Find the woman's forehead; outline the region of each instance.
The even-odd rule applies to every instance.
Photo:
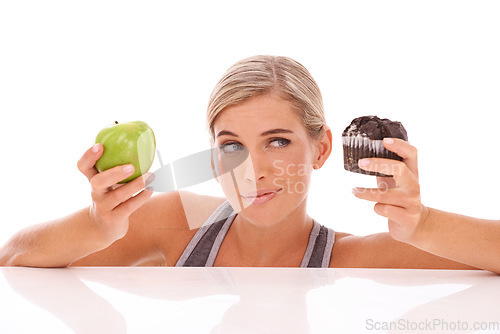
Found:
[[[294,110],[292,105],[287,101],[280,98],[269,96],[260,96],[251,98],[251,99],[240,104],[229,107],[221,112],[214,123],[215,134],[222,130],[234,131],[241,130],[249,131],[259,133],[266,131],[270,128],[288,128],[295,132],[301,127],[304,127],[300,118]]]

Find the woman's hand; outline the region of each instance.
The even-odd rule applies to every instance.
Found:
[[[99,229],[105,239],[113,242],[121,238],[127,233],[129,224],[129,216],[150,198],[152,194],[151,189],[144,189],[145,185],[151,183],[152,179],[147,179],[153,173],[148,173],[125,184],[118,184],[118,182],[123,180],[133,174],[134,170],[133,165],[124,165],[115,167],[99,173],[95,167],[96,161],[102,156],[103,148],[101,144],[96,144],[85,152],[78,162],[77,167],[89,180],[91,187],[92,204],[90,210],[90,219]]]
[[[354,188],[353,192],[356,197],[371,201],[376,202],[374,209],[377,214],[388,218],[388,223],[390,235],[396,240],[408,243],[413,244],[417,241],[429,210],[421,203],[420,192],[420,187],[418,179],[417,154],[417,149],[404,140],[393,138],[385,138],[383,141],[385,148],[397,154],[404,159],[401,161],[377,158],[360,159],[359,164],[360,168],[368,171],[379,172],[386,175],[392,175],[392,177],[377,177],[377,182],[378,188],[373,189],[369,188]]]

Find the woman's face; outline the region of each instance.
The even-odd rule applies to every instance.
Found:
[[[314,143],[310,138],[301,120],[293,110],[289,102],[272,95],[254,97],[240,104],[226,108],[214,122],[215,144],[218,148],[218,166],[224,165],[223,160],[233,154],[244,154],[245,160],[230,172],[226,172],[218,178],[226,197],[236,212],[258,225],[271,225],[282,220],[301,204],[305,205],[305,201],[309,189],[311,172],[316,161],[317,151]],[[272,193],[256,198],[262,192]]]

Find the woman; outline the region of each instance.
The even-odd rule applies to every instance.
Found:
[[[238,62],[229,69],[216,86],[210,98],[207,116],[212,145],[218,148],[217,165],[221,166],[225,157],[245,151],[251,157],[232,171],[217,177],[226,197],[220,198],[175,191],[151,197],[152,190],[144,187],[150,174],[119,187],[116,183],[133,173],[131,166],[120,166],[98,174],[94,166],[102,153],[102,146],[98,144],[86,151],[78,163],[79,170],[91,181],[92,205],[66,217],[24,229],[13,236],[0,252],[0,264],[45,267],[92,265],[243,266],[427,268],[465,269],[484,269],[500,273],[500,222],[476,219],[448,213],[425,207],[420,200],[416,149],[408,143],[398,139],[386,139],[383,145],[403,158],[403,162],[381,159],[360,160],[361,168],[394,176],[388,181],[379,177],[379,189],[357,189],[354,196],[376,202],[375,211],[388,219],[390,232],[361,237],[337,232],[319,225],[306,212],[307,197],[312,170],[321,168],[329,156],[332,148],[332,133],[325,121],[320,90],[308,71],[300,63],[286,57],[256,56]]]

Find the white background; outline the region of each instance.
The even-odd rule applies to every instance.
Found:
[[[489,219],[500,219],[499,133],[500,91],[500,4],[496,1],[347,1],[338,2],[250,1],[153,1],[62,1],[0,2],[0,48],[1,176],[0,245],[22,227],[63,216],[90,204],[89,184],[76,167],[77,160],[93,142],[98,131],[109,123],[142,120],[152,125],[163,160],[172,160],[209,148],[205,120],[207,102],[214,85],[227,68],[240,59],[257,54],[285,55],[294,58],[309,69],[323,92],[327,120],[334,134],[334,151],[323,168],[315,172],[308,203],[309,214],[321,223],[340,231],[363,234],[387,231],[386,220],[372,212],[373,204],[356,198],[350,193],[354,186],[375,186],[375,178],[343,171],[340,134],[354,117],[371,114],[404,122],[410,141],[419,151],[420,179],[423,203],[436,208]],[[187,190],[219,196],[224,195],[214,180]]]

